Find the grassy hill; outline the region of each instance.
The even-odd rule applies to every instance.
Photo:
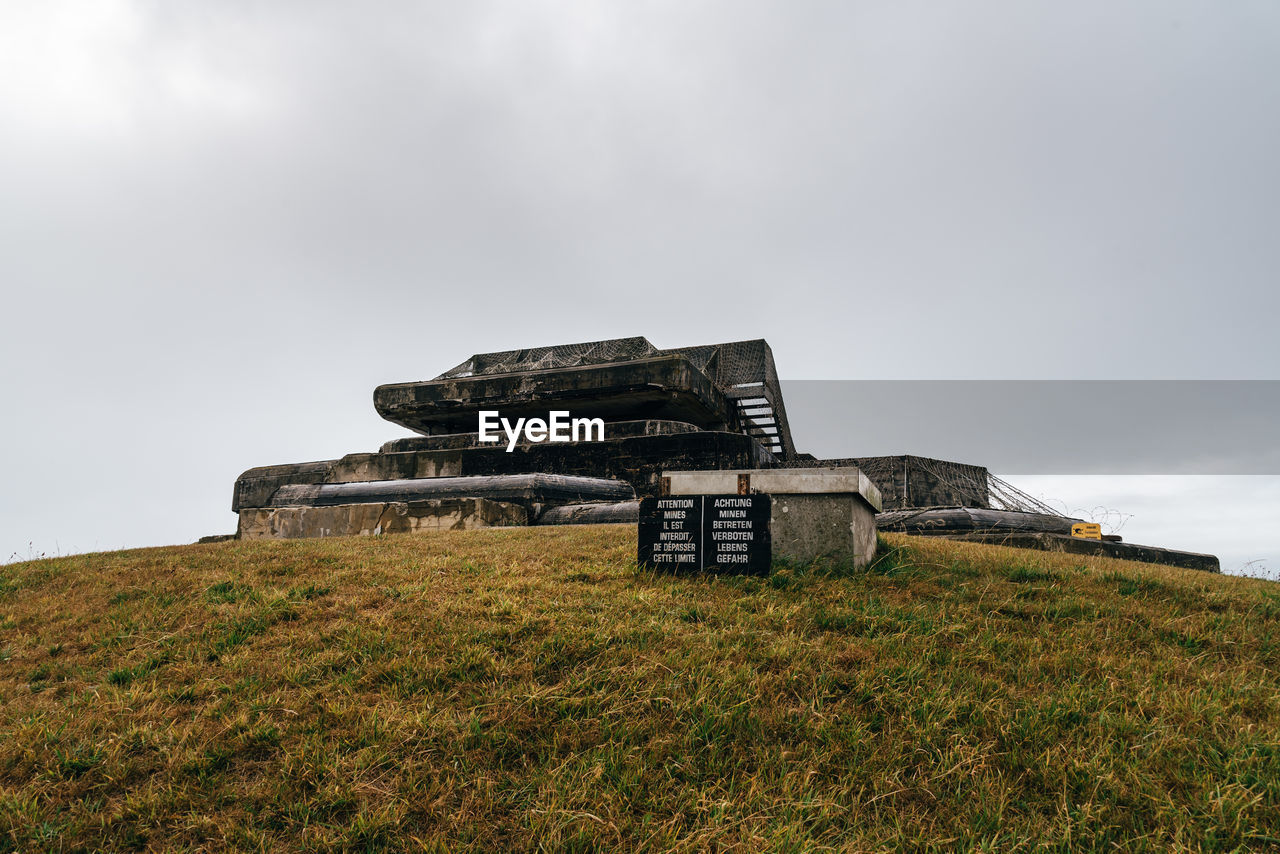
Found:
[[[788,568],[768,578],[675,578],[636,571],[632,526],[500,530],[310,541],[236,542],[77,556],[0,566],[0,851],[132,849],[267,850],[1033,850],[1254,850],[1280,846],[1280,585],[1120,562],[901,537],[884,537],[885,554],[870,572]]]

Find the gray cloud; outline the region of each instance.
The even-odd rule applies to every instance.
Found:
[[[231,527],[227,498],[233,476],[248,465],[320,457],[374,446],[397,432],[377,419],[368,400],[374,384],[431,376],[476,351],[644,333],[660,346],[766,336],[785,379],[1022,378],[1273,378],[1280,364],[1273,339],[1280,218],[1280,9],[1263,2],[1079,3],[1050,8],[998,1],[948,9],[925,3],[393,3],[389,5],[95,2],[11,4],[0,10],[0,268],[7,322],[0,343],[7,410],[0,451],[5,476],[0,551],[169,542]],[[81,499],[74,514],[63,510],[69,485]]]

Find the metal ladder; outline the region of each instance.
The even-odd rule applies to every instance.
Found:
[[[735,398],[740,423],[744,432],[756,439],[764,447],[776,455],[782,455],[785,450],[782,443],[776,415],[773,405],[761,392],[752,396]]]

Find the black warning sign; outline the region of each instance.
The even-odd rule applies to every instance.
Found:
[[[641,501],[639,519],[638,563],[649,568],[681,572],[710,571],[766,575],[769,571],[771,563],[771,500],[767,494],[745,495],[696,495],[649,498]]]

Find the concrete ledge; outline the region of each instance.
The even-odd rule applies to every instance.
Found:
[[[287,484],[324,482],[334,467],[338,464],[339,460],[328,460],[257,467],[245,471],[237,479],[233,487],[232,512],[238,512],[246,508],[267,506],[271,497],[278,488]]]
[[[613,480],[537,473],[466,477],[441,477],[325,484],[300,484],[281,486],[271,497],[270,507],[305,506],[326,506],[448,498],[474,498],[534,505],[623,500],[636,497],[634,491],[628,483]]]
[[[945,538],[1021,548],[1111,558],[1163,565],[1216,573],[1220,572],[1220,564],[1217,556],[1134,544],[1093,540],[1052,533],[972,533],[968,534],[941,535]]]
[[[1072,524],[1085,521],[1077,518],[1009,510],[999,510],[956,506],[887,511],[879,514],[877,521],[881,530],[898,531],[915,535],[1018,532],[1023,533],[1046,533],[1070,535]]]
[[[877,543],[876,515],[881,503],[880,490],[855,467],[706,471],[663,471],[662,475],[671,495],[764,493],[770,496],[772,504],[771,536],[773,555],[806,562],[821,558],[849,561],[856,566],[865,566],[873,559]]]
[[[663,477],[669,477],[670,494],[723,494],[739,492],[739,476],[745,476],[748,492],[799,494],[820,494],[849,493],[858,495],[878,513],[882,506],[880,489],[855,466],[841,467],[761,470],[743,469],[716,471],[663,471]]]
[[[538,518],[535,524],[542,525],[637,523],[639,516],[639,500],[621,502],[572,504],[548,508]]]
[[[300,506],[240,510],[238,536],[243,539],[279,539],[403,533],[437,530],[452,530],[525,525],[528,520],[528,511],[519,505],[476,498],[453,498],[406,502],[359,503],[328,506]]]

